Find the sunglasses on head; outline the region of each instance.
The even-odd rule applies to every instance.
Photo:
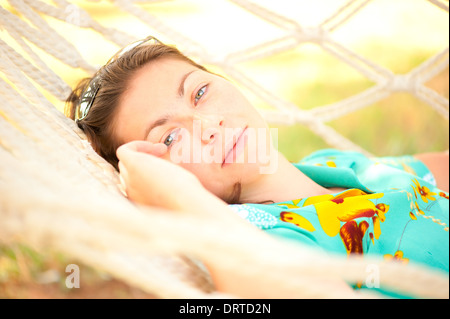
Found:
[[[92,106],[96,96],[101,86],[101,81],[100,72],[97,72],[90,81],[86,88],[84,90],[81,95],[78,103],[75,110],[75,121],[77,122],[81,121],[86,118]],[[120,50],[109,59],[108,61],[102,68],[116,61],[122,57],[126,53],[142,45],[147,44],[163,44],[159,40],[152,36],[150,36],[144,39],[139,40],[128,45]]]

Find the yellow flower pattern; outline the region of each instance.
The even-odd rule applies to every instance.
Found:
[[[428,200],[437,200],[433,197],[438,194],[434,193],[436,192],[431,192],[428,187],[424,186],[421,186],[417,179],[415,179],[413,180],[414,186],[412,186],[416,198],[418,198],[418,194],[419,194],[422,200],[426,203],[428,203]]]
[[[342,187],[348,190],[337,193],[316,196],[263,206],[275,219],[275,224],[264,229],[277,229],[272,233],[309,244],[334,253],[361,254],[381,256],[386,260],[406,264],[418,262],[436,267],[448,272],[448,208],[449,194],[433,186],[433,177],[412,157],[398,158],[378,158],[370,159],[359,154],[329,150],[307,159],[297,167],[323,187]]]
[[[315,231],[315,228],[310,221],[304,217],[298,214],[291,212],[281,212],[280,215],[280,220],[291,223],[301,228],[311,232]]]
[[[373,219],[375,225],[375,238],[378,239],[381,233],[379,223],[385,221],[385,214],[389,209],[388,205],[380,204],[375,205],[370,199],[377,199],[383,197],[383,193],[369,194],[357,189],[351,189],[335,196],[329,195],[318,196],[321,198],[310,198],[305,203],[305,205],[312,204],[315,206],[319,219],[319,221],[323,229],[328,236],[333,237],[340,233],[341,222],[348,222],[357,218],[364,217],[374,218]],[[315,201],[319,199],[329,199],[317,202]]]
[[[395,252],[394,255],[389,254],[385,254],[384,257],[385,260],[390,261],[395,261],[400,262],[404,264],[408,264],[409,260],[408,258],[404,258],[404,254],[403,251],[399,250]]]
[[[362,240],[369,226],[366,220],[358,223],[354,220],[363,217],[372,219],[373,225],[373,233],[369,234],[371,240],[379,239],[381,232],[380,224],[386,220],[386,215],[390,206],[383,203],[375,204],[370,200],[383,198],[383,193],[372,194],[368,194],[361,190],[357,189],[351,189],[336,195],[329,194],[310,197],[304,201],[303,207],[311,205],[315,207],[320,225],[323,230],[328,236],[333,237],[339,235],[348,253],[363,253]],[[293,212],[284,211],[280,215],[280,220],[293,224],[303,229],[311,231],[315,231],[315,227],[304,217]],[[287,208],[298,207],[301,202],[298,200],[291,203],[286,203],[280,204]]]

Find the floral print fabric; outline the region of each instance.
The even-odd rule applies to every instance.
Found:
[[[325,187],[342,187],[348,189],[338,193],[297,199],[268,205],[256,204],[230,205],[238,214],[256,226],[272,234],[318,247],[326,251],[345,254],[375,255],[382,256],[387,260],[395,261],[407,264],[411,262],[419,263],[448,272],[449,256],[449,230],[448,225],[449,203],[449,194],[436,188],[434,177],[423,163],[410,156],[374,158],[369,158],[359,153],[334,150],[322,150],[311,155],[294,165],[317,183]]]

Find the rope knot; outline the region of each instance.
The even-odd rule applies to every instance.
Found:
[[[299,31],[298,28],[295,32],[295,36],[299,41],[304,42],[309,42],[318,43],[320,44],[326,36],[327,34],[326,30],[325,30],[321,27],[301,27]]]
[[[395,75],[389,80],[388,85],[389,89],[393,92],[408,91],[415,91],[418,83],[415,79],[408,75]]]

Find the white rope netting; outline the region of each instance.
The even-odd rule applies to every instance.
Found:
[[[250,278],[254,276],[267,283],[268,290],[272,284],[285,285],[296,292],[294,296],[332,298],[341,296],[341,292],[311,283],[308,275],[326,272],[353,282],[365,280],[367,265],[376,264],[383,273],[383,284],[424,297],[448,298],[448,277],[413,265],[406,267],[377,261],[329,257],[277,242],[263,251],[250,249],[258,245],[249,239],[244,246],[240,238],[217,225],[173,215],[160,210],[136,207],[125,199],[120,190],[117,172],[94,152],[84,135],[71,120],[67,119],[58,108],[70,92],[73,82],[64,74],[70,69],[81,70],[79,74],[96,72],[97,66],[89,57],[92,50],[76,46],[57,26],[65,24],[81,30],[92,30],[105,41],[121,47],[150,33],[167,43],[175,43],[181,50],[201,63],[218,67],[230,78],[272,107],[260,111],[273,124],[304,125],[332,146],[368,152],[333,129],[328,122],[373,104],[399,91],[406,92],[423,101],[448,121],[448,99],[424,84],[447,68],[449,52],[447,47],[405,74],[397,74],[353,51],[333,38],[333,33],[374,0],[345,0],[332,14],[315,26],[305,26],[293,19],[260,4],[245,0],[207,1],[239,8],[264,23],[276,28],[276,32],[238,46],[223,45],[214,51],[196,37],[190,37],[153,13],[152,8],[162,1],[137,1],[117,0],[101,1],[109,8],[114,8],[149,28],[132,35],[117,28],[103,25],[80,4],[89,5],[89,1],[0,0],[0,212],[0,240],[5,243],[18,242],[59,250],[144,290],[164,298],[192,298],[229,297],[215,292],[207,273],[187,256],[197,259],[215,259],[223,262],[224,268]],[[244,62],[253,61],[297,48],[306,43],[313,43],[374,83],[371,88],[335,103],[305,110],[275,94],[244,73],[238,66]],[[295,280],[283,276],[292,266],[306,275]],[[448,11],[448,1],[430,0],[428,4],[438,10]],[[175,0],[183,9],[187,1]]]

